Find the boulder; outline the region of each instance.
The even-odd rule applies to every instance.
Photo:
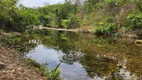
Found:
[[[0,69],[6,68],[5,67],[4,63],[0,62]]]

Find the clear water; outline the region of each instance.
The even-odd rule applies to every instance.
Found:
[[[46,36],[33,36],[28,38],[29,44],[32,43],[36,43],[37,45],[36,47],[29,51],[26,55],[27,58],[30,58],[41,64],[49,63],[47,67],[50,69],[54,69],[60,62],[59,70],[61,71],[61,75],[60,75],[63,80],[106,80],[104,79],[111,80],[137,80],[137,79],[141,80],[142,78],[142,47],[133,43],[128,40],[123,39],[107,38],[101,37],[97,37],[93,35],[87,34],[82,34],[67,32],[52,31],[48,31]]]

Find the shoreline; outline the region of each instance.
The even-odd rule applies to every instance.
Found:
[[[42,27],[38,29],[40,29],[53,30],[58,31],[62,31],[73,32],[80,33],[78,32],[83,33],[89,33],[93,34],[94,32],[94,30],[92,29],[82,28],[70,29],[58,28],[52,28],[46,27]]]
[[[6,47],[8,46],[3,45],[2,46],[0,42],[0,62],[4,63],[5,67],[4,69],[0,69],[0,79],[3,80],[8,79],[13,80],[17,79],[19,80],[24,79],[28,80],[26,79],[31,80],[46,80],[48,76],[47,74],[47,77],[43,76],[41,70],[40,72],[40,68],[37,62],[37,65],[36,65],[30,62],[29,64],[29,60],[23,58],[21,54],[20,56],[20,52],[18,50],[11,48]],[[65,29],[61,29],[49,28],[45,28],[48,29],[52,30],[65,31],[73,31],[77,32],[78,31],[79,33],[79,29],[73,29],[75,30],[71,29],[69,30]],[[21,34],[16,32],[12,32],[10,33],[6,33],[2,34],[4,35],[4,37],[10,34],[21,35]],[[136,43],[142,43],[142,41],[141,40],[137,40],[137,41],[134,42]],[[131,36],[130,35],[131,34],[128,34],[130,37],[133,37],[132,33]]]
[[[34,64],[31,60],[23,58],[19,51],[15,50],[16,49],[9,48],[6,46],[0,44],[0,62],[2,62],[4,66],[4,67],[0,69],[0,80],[47,80],[47,79],[44,75],[43,77],[41,70],[40,72],[40,68],[32,64]]]
[[[73,32],[82,33],[86,33],[93,34],[94,32],[94,30],[93,29],[89,29],[85,28],[87,29],[83,28],[71,29],[55,28],[51,28],[45,27],[41,27],[40,29],[53,30],[58,31],[62,31]],[[135,39],[139,37],[135,34],[137,33],[134,33],[130,31],[131,32],[124,33],[120,33],[120,37],[125,38],[130,38]]]
[[[78,32],[80,30],[78,29],[69,29],[57,28],[53,28],[43,27],[40,29],[52,30],[61,31],[74,32]]]

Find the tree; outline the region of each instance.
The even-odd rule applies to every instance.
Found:
[[[103,1],[101,0],[87,0],[86,2],[85,0],[86,11],[89,13],[93,12],[96,8],[96,5],[97,3]]]
[[[11,25],[13,21],[13,17],[15,17],[18,13],[18,8],[16,6],[18,0],[1,0],[0,3],[0,12],[1,10],[0,15],[0,28],[9,28],[7,26]]]
[[[138,9],[138,10],[142,12],[142,7],[141,3],[142,5],[142,0],[133,0],[136,5]]]

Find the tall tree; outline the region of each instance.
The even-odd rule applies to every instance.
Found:
[[[8,24],[9,23],[13,21],[13,16],[14,18],[16,14],[17,16],[18,8],[17,9],[16,5],[18,1],[19,0],[1,0],[0,3],[0,12],[1,10],[0,15],[0,27],[3,28],[7,26]]]

